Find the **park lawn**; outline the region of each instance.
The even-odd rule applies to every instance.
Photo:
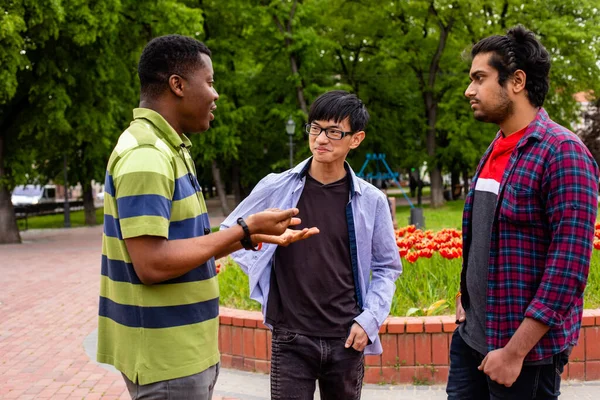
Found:
[[[424,198],[430,196],[431,192],[431,187],[429,186],[424,186],[422,190],[422,197]],[[388,196],[393,197],[404,197],[402,193],[388,193]],[[410,189],[407,187],[402,187],[402,189],[408,196],[410,193]],[[394,185],[390,186],[391,189],[395,189],[398,188]],[[410,199],[413,201],[416,203],[416,197]]]
[[[464,200],[458,200],[454,201],[448,201],[442,208],[432,209],[428,204],[422,206],[425,223],[425,229],[436,231],[445,228],[462,229],[462,215],[464,204]],[[397,222],[399,227],[405,226],[409,224],[410,210],[410,206],[398,206],[396,209],[396,214]]]
[[[48,215],[29,217],[27,223],[27,229],[57,229],[64,228],[64,218],[63,214],[55,214],[53,215]],[[84,211],[81,210],[70,212],[71,223],[71,227],[80,227],[84,226]],[[102,207],[96,209],[97,225],[103,224],[103,219],[104,215]],[[18,219],[18,227],[20,231],[26,230],[25,219]],[[212,232],[218,231],[219,227],[212,227]]]
[[[47,215],[28,217],[27,222],[27,229],[55,229],[64,227],[64,216],[61,212],[60,214]],[[85,226],[84,221],[84,210],[78,210],[70,212],[71,227],[80,227]],[[96,209],[96,214],[97,224],[102,224],[104,215],[102,207]],[[17,221],[19,230],[21,231],[26,229],[25,219],[20,219]]]

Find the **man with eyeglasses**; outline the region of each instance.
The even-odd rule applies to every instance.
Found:
[[[293,228],[310,235],[318,229],[320,233],[313,237],[288,245],[283,236],[279,242],[264,238],[278,244],[266,244],[255,253],[238,252],[231,254],[250,277],[250,296],[261,303],[266,325],[272,328],[271,399],[313,399],[317,380],[322,399],[359,399],[364,375],[364,354],[380,354],[383,350],[377,333],[389,312],[397,278],[402,270],[387,200],[384,194],[372,185],[356,177],[346,160],[349,151],[358,147],[365,138],[365,129],[369,116],[364,104],[355,95],[342,91],[331,91],[317,98],[311,106],[306,130],[312,155],[294,168],[279,174],[271,174],[260,181],[251,193],[222,224],[222,229],[233,226],[237,218],[252,214],[258,209],[298,207],[302,223]]]

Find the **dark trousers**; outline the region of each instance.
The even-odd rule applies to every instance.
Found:
[[[317,379],[319,384],[321,399],[326,400],[339,399],[347,400],[360,399],[364,372],[364,354],[351,348],[344,348],[346,337],[332,338],[324,338],[293,333],[275,328],[272,339],[271,376],[271,399],[275,400],[282,399],[313,400]]]
[[[554,356],[551,364],[546,365],[524,366],[514,384],[510,387],[498,384],[477,368],[485,357],[480,353],[474,350],[464,342],[457,329],[453,335],[450,350],[450,367],[447,388],[448,400],[477,400],[490,399],[531,400],[529,399],[544,400],[558,399],[560,393],[561,373],[563,372],[564,366],[568,361],[568,355],[561,353]]]
[[[144,385],[140,385],[131,381],[122,373],[123,377],[132,400],[212,400],[213,392],[219,373],[219,364],[215,364],[204,371],[193,375]]]

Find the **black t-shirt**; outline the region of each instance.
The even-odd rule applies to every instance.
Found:
[[[360,312],[357,302],[351,263],[346,208],[349,201],[349,176],[331,184],[323,185],[307,174],[306,183],[297,206],[302,223],[293,229],[301,229],[314,226],[319,228],[320,233],[310,238],[277,249],[272,270],[266,320],[275,327],[306,335],[326,337],[345,337],[354,319]]]

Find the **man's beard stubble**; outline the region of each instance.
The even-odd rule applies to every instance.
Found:
[[[493,109],[478,115],[474,113],[474,118],[479,121],[493,123],[499,125],[512,115],[513,115],[514,111],[514,104],[509,98],[504,88],[500,92],[499,98],[497,104]]]

